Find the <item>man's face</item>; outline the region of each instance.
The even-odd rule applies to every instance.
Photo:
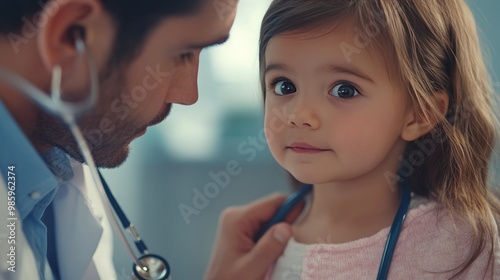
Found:
[[[237,0],[206,0],[201,4],[201,8],[191,15],[169,17],[159,23],[146,38],[140,53],[127,65],[104,70],[110,75],[101,75],[99,102],[95,109],[80,120],[79,126],[88,142],[97,166],[104,167],[115,167],[121,164],[128,155],[130,142],[144,133],[147,127],[161,122],[168,114],[173,103],[188,105],[194,104],[198,97],[197,79],[200,51],[205,47],[226,41],[235,16]],[[83,161],[79,151],[67,129],[44,116],[41,120],[39,135],[43,141],[62,148],[77,160]],[[224,5],[218,5],[213,1],[222,1]]]

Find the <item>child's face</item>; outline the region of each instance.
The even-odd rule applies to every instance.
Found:
[[[396,81],[395,74],[390,77],[385,61],[380,53],[374,49],[360,48],[359,39],[354,31],[356,26],[345,24],[326,34],[326,29],[319,29],[313,32],[280,34],[270,40],[265,55],[265,81],[266,85],[265,120],[266,134],[272,154],[280,164],[302,182],[315,184],[353,180],[359,178],[374,179],[391,171],[393,175],[399,164],[399,157],[404,151],[405,142],[401,137],[402,130],[410,117],[410,101],[400,84]],[[349,55],[348,51],[356,51]]]

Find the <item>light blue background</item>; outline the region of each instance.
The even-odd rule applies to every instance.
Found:
[[[260,150],[254,148],[255,158],[248,162],[250,155],[238,152],[238,145],[245,145],[248,150],[251,137],[258,138],[262,128],[262,115],[260,93],[257,75],[257,34],[261,18],[269,2],[265,0],[240,0],[238,15],[228,46],[221,50],[210,50],[204,53],[200,70],[200,102],[190,107],[176,106],[166,123],[150,129],[147,134],[133,143],[130,157],[124,165],[116,169],[103,172],[117,198],[153,253],[157,253],[168,259],[173,268],[173,279],[201,279],[207,264],[215,234],[219,214],[227,206],[247,203],[275,191],[288,192],[287,179],[282,169],[274,162],[267,149]],[[481,37],[489,53],[489,61],[497,92],[500,86],[496,73],[500,73],[500,19],[498,13],[500,9],[500,0],[477,0],[469,2],[476,16],[477,22],[483,33]],[[209,174],[224,171],[229,161],[237,162],[242,171],[238,176],[231,176],[228,186],[221,190],[198,215],[192,215],[187,224],[178,207],[182,204],[193,206],[193,199],[196,190],[202,191],[205,185],[214,181]],[[119,279],[130,279],[131,260],[115,237],[115,262]]]

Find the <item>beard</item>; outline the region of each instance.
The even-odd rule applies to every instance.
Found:
[[[138,113],[141,109],[140,106],[136,108],[129,107],[126,112],[117,110],[116,106],[112,105],[120,101],[120,93],[123,93],[125,89],[125,81],[123,73],[111,74],[99,78],[100,90],[97,103],[91,111],[86,113],[77,120],[78,126],[89,147],[92,156],[97,167],[104,168],[112,168],[120,166],[127,158],[130,150],[130,142],[137,137],[140,132],[144,130],[150,125],[158,123],[165,119],[170,112],[171,106],[167,105],[149,122],[145,124],[137,122]],[[37,144],[41,144],[45,146],[57,147],[65,152],[74,159],[82,163],[87,163],[76,141],[66,124],[59,119],[40,110],[39,115],[36,121],[35,130],[33,139],[36,139]],[[136,114],[131,113],[135,109]]]

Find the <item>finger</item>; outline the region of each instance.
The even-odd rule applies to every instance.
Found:
[[[270,228],[257,243],[247,256],[246,263],[247,267],[251,267],[254,274],[263,277],[269,268],[282,254],[290,238],[292,237],[293,233],[291,226],[285,223],[279,223]]]
[[[292,224],[302,212],[304,208],[305,204],[305,202],[303,201],[293,208],[292,212],[291,210],[290,212],[285,219],[284,222]]]
[[[246,233],[253,238],[253,235],[261,228],[263,224],[270,220],[275,213],[285,200],[287,195],[281,194],[273,194],[253,202],[242,208],[240,221],[244,221],[245,225]]]
[[[262,224],[268,221],[287,197],[283,194],[274,194],[265,197],[243,206],[231,207],[225,209],[222,213],[219,220],[219,234],[224,235],[223,239],[227,239],[225,241],[235,245],[240,250],[247,252],[253,248],[255,244],[253,239],[255,234],[262,226]],[[234,233],[236,228],[238,234],[227,234],[230,233]]]
[[[286,194],[275,193],[254,201],[248,204],[240,206],[234,206],[226,208],[221,214],[219,218],[219,223],[221,223],[223,227],[226,225],[230,225],[232,227],[236,226],[239,227],[242,223],[246,225],[250,224],[254,224],[256,222],[259,224],[270,219],[275,212],[279,208],[286,198]]]
[[[281,205],[287,197],[285,194],[277,193],[266,196],[263,198],[257,200],[243,207],[246,213],[251,213],[251,216],[260,219],[266,220],[270,218]]]

